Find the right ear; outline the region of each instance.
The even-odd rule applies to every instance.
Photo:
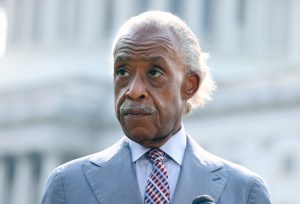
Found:
[[[200,75],[198,73],[194,72],[187,72],[184,78],[181,90],[182,99],[185,100],[187,100],[193,97],[198,90],[199,89],[200,81]]]

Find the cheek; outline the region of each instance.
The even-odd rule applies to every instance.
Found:
[[[114,96],[115,110],[117,117],[119,114],[119,109],[124,100],[125,96],[125,90],[121,88],[115,88],[114,92]]]
[[[156,101],[158,108],[160,109],[161,115],[167,117],[167,121],[169,118],[169,117],[173,117],[182,111],[183,102],[181,98],[180,89],[180,87],[175,86],[171,88],[164,91],[159,94],[159,96],[156,96],[157,100]]]

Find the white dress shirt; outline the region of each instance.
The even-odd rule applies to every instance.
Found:
[[[168,173],[170,192],[170,199],[172,199],[179,176],[185,150],[186,146],[186,132],[182,123],[180,130],[174,135],[162,146],[159,148],[162,150],[172,158],[166,160],[164,163]],[[147,182],[147,180],[152,172],[153,166],[144,156],[144,155],[149,149],[129,139],[129,146],[131,150],[132,157],[132,161],[133,161],[139,187],[143,199],[144,199]]]

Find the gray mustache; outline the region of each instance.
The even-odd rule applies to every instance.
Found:
[[[156,108],[151,105],[145,104],[138,104],[131,102],[125,102],[121,105],[120,110],[121,115],[125,115],[132,112],[137,111],[141,112],[145,114],[154,114],[156,112]]]

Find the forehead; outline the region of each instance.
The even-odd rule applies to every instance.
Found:
[[[174,56],[178,54],[178,46],[177,41],[174,35],[169,29],[165,28],[159,30],[154,28],[142,28],[144,29],[132,27],[127,29],[126,29],[118,39],[114,49],[114,57],[120,53],[133,54],[144,54],[148,55],[152,52],[156,50],[156,51],[160,51],[171,54]]]

